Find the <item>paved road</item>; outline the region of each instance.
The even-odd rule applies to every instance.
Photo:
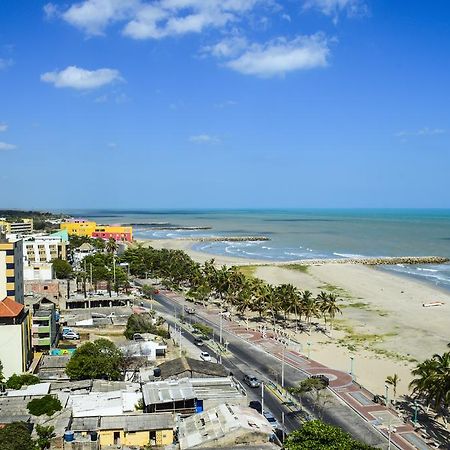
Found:
[[[263,378],[276,382],[279,377],[281,366],[279,359],[271,355],[257,346],[223,330],[223,339],[228,341],[228,350],[232,356],[223,359],[224,365],[234,373],[241,375],[245,371],[259,372]],[[322,410],[322,419],[326,422],[344,429],[357,439],[379,448],[387,448],[387,440],[355,412],[333,395],[330,401]],[[182,307],[172,299],[160,293],[154,297],[165,312],[179,317],[183,314]],[[285,383],[286,387],[295,386],[300,381],[306,378],[305,374],[296,368],[285,365]],[[284,408],[275,397],[267,401],[268,406],[279,420],[282,410],[287,414],[288,410]],[[213,328],[215,335],[219,336],[219,328],[217,324],[201,316],[198,320]],[[285,421],[288,431],[298,427],[299,423],[297,419],[288,416]],[[317,411],[316,405],[310,400],[305,400],[304,405],[308,411]],[[237,368],[241,372],[236,372]]]

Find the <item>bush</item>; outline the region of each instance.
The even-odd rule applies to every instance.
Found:
[[[0,448],[3,450],[35,450],[35,445],[31,437],[30,431],[27,425],[23,422],[13,422],[0,429]]]
[[[206,336],[211,336],[213,333],[213,329],[210,327],[200,323],[195,323],[194,325],[193,323],[193,328],[197,330]]]
[[[36,384],[40,383],[40,379],[36,376],[28,373],[18,375],[14,374],[7,380],[6,385],[7,388],[10,389],[18,390],[22,388],[22,386],[27,386]]]
[[[99,339],[93,342],[87,342],[78,347],[67,364],[66,373],[72,380],[94,379],[117,380],[121,379],[121,369],[123,365],[123,353],[118,349],[114,343],[105,339]]]
[[[56,411],[60,411],[62,408],[60,401],[56,398],[50,395],[47,395],[43,397],[31,400],[27,405],[27,408],[30,413],[35,416],[40,416],[46,414],[49,416],[53,415]]]
[[[126,328],[124,334],[127,339],[133,339],[134,333],[149,333],[160,336],[164,338],[169,338],[170,336],[169,332],[164,328],[153,324],[152,316],[148,313],[144,313],[142,314],[134,314],[129,317],[127,323]]]

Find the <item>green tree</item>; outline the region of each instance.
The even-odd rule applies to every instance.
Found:
[[[117,243],[115,239],[111,237],[106,243],[106,248],[107,252],[113,254],[117,251],[118,247]]]
[[[163,337],[168,339],[169,335],[167,330],[153,323],[153,318],[152,314],[148,313],[141,314],[133,314],[128,318],[126,328],[124,332],[124,336],[128,339],[132,340],[135,333],[149,333]]]
[[[36,398],[32,400],[27,404],[27,408],[30,413],[35,416],[40,416],[44,414],[51,416],[56,412],[61,410],[62,406],[59,400],[51,395],[47,395],[41,398]]]
[[[284,450],[376,450],[375,448],[355,440],[348,434],[341,429],[324,423],[321,421],[316,420],[307,422],[299,429],[289,434],[283,446]]]
[[[393,397],[394,403],[395,403],[397,392],[398,383],[400,382],[400,378],[399,378],[398,374],[395,374],[391,376],[387,376],[385,383],[392,386],[393,388]]]
[[[56,278],[61,279],[67,279],[71,277],[72,275],[73,270],[71,265],[65,260],[64,260],[57,258],[52,261],[55,274]]]
[[[6,387],[10,389],[18,390],[22,388],[22,386],[27,386],[36,384],[40,383],[40,379],[36,376],[28,373],[24,373],[19,375],[18,374],[14,374],[8,379],[6,383]]]
[[[310,377],[300,382],[298,386],[288,389],[292,394],[301,396],[310,393],[313,395],[315,405],[318,416],[321,417],[324,408],[326,404],[330,402],[326,388],[326,383],[322,379],[318,378],[314,378]]]
[[[78,347],[72,356],[66,368],[66,373],[71,380],[95,379],[118,380],[121,378],[121,369],[123,365],[123,357],[122,352],[118,349],[114,343],[106,339],[99,339],[93,342],[87,342]]]
[[[49,448],[50,447],[51,439],[57,435],[54,432],[54,427],[52,426],[42,426],[38,424],[36,426],[36,432],[38,436],[37,440],[36,441],[37,448],[40,450],[44,450]]]
[[[2,383],[4,381],[3,366],[2,362],[0,360],[0,383]]]
[[[35,450],[35,444],[32,439],[30,431],[27,425],[23,422],[13,422],[0,429],[0,448],[3,450]]]

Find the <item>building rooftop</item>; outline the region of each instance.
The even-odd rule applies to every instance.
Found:
[[[80,394],[70,395],[68,406],[73,408],[73,417],[114,416],[129,412],[135,411],[135,406],[142,398],[141,392],[134,392],[114,391],[112,392],[92,392],[88,394]]]
[[[117,391],[136,392],[140,392],[141,388],[140,387],[140,383],[136,383],[123,381],[117,381],[97,380],[93,380],[92,388],[92,392],[110,392]]]
[[[215,378],[192,378],[190,379],[196,398],[204,400],[213,399],[219,401],[223,398],[223,402],[231,401],[233,399],[240,399],[246,396],[246,390],[232,377],[217,377]]]
[[[150,405],[167,403],[177,401],[192,399],[196,398],[190,379],[186,378],[178,380],[172,380],[153,382],[143,385],[142,390],[145,405]]]
[[[13,397],[36,396],[43,396],[47,395],[50,391],[50,383],[39,383],[29,386],[25,386],[21,389],[17,390],[8,390],[6,393],[7,397]]]
[[[116,417],[102,417],[100,420],[100,429],[103,430],[122,429],[127,432],[131,432],[151,430],[173,429],[175,426],[175,415],[171,413],[155,413],[151,414],[141,413],[142,414],[128,415],[124,415]]]
[[[14,318],[20,315],[24,308],[24,305],[21,304],[8,297],[7,296],[4,300],[0,301],[0,318]]]
[[[213,448],[221,447],[220,442],[221,439],[229,445],[232,440],[231,434],[240,435],[239,440],[242,443],[249,443],[266,442],[273,433],[272,427],[264,417],[253,409],[246,407],[222,404],[214,408],[206,411],[189,417],[181,421],[179,429],[179,441],[181,450],[199,447],[205,447],[209,442]]]
[[[164,379],[177,377],[177,376],[186,372],[194,373],[200,373],[207,376],[216,377],[225,377],[229,375],[229,371],[220,364],[204,361],[197,360],[192,358],[182,357],[162,363],[158,366],[161,370],[161,377]]]

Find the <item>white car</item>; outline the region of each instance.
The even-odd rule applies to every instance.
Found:
[[[200,358],[204,361],[206,361],[211,362],[212,360],[210,354],[207,352],[201,352],[200,354]]]
[[[62,336],[64,340],[76,340],[80,339],[80,335],[77,333],[73,331],[69,331],[65,333],[64,332]]]

